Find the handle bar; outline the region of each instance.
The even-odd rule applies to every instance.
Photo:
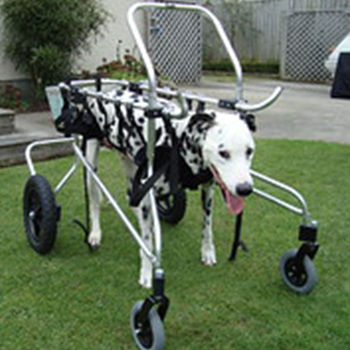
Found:
[[[152,105],[156,105],[156,74],[152,62],[134,19],[135,12],[142,8],[144,9],[149,8],[165,10],[176,10],[201,12],[212,21],[233,63],[237,78],[237,94],[236,99],[240,100],[243,98],[242,75],[242,68],[235,52],[231,45],[226,33],[217,17],[210,11],[206,8],[200,5],[169,3],[164,3],[149,2],[145,3],[137,3],[131,6],[128,12],[128,23],[137,45],[148,74],[148,80],[150,88],[150,102]]]
[[[236,108],[238,110],[250,112],[260,110],[269,106],[279,97],[282,91],[281,87],[276,88],[270,97],[260,103],[253,105],[251,105],[245,102],[243,96],[243,76],[241,64],[235,51],[232,46],[224,29],[217,17],[209,10],[203,6],[199,5],[191,4],[174,3],[168,2],[165,3],[151,2],[145,3],[136,3],[130,7],[127,18],[130,29],[138,47],[147,72],[149,88],[149,109],[155,109],[159,108],[157,100],[157,80],[153,64],[135,21],[135,13],[140,9],[149,9],[172,10],[185,11],[200,12],[207,18],[212,21],[231,60],[236,74],[237,81],[235,101],[237,101]],[[185,107],[183,99],[180,99],[179,102],[181,110],[185,112]],[[179,118],[187,113],[183,113],[173,117]]]

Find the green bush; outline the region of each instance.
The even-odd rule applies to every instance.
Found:
[[[20,90],[13,85],[9,83],[5,83],[0,88],[0,108],[7,108],[12,109],[21,110],[26,108],[26,104],[22,99],[22,94]]]
[[[243,61],[242,66],[243,71],[247,73],[256,73],[275,74],[279,74],[279,63],[270,61],[265,62]],[[219,61],[205,61],[203,64],[203,70],[211,71],[224,72],[233,72],[233,66],[231,61],[227,60],[223,60]]]
[[[100,34],[101,28],[109,16],[100,3],[96,0],[2,0],[0,7],[0,12],[3,16],[4,28],[4,50],[5,56],[14,62],[17,68],[30,75],[35,87],[40,88],[47,85],[56,83],[70,75],[76,58],[89,48],[91,36]]]

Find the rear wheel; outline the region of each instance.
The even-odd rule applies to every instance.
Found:
[[[54,195],[50,185],[46,179],[46,178],[40,175],[34,175],[29,178],[24,189],[23,203],[24,221],[25,232],[29,243],[36,252],[40,254],[45,254],[50,252],[54,245],[57,231],[57,208]]]
[[[157,207],[160,219],[170,224],[175,225],[181,221],[185,215],[187,203],[186,194],[185,190],[181,189],[175,194],[164,196],[160,196],[156,198],[157,203]]]

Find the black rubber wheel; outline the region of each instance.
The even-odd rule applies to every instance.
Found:
[[[284,283],[291,289],[295,292],[299,294],[307,294],[311,292],[317,282],[317,276],[315,267],[312,260],[309,256],[305,255],[301,269],[298,269],[296,265],[296,256],[299,250],[289,250],[282,256],[280,264],[280,270]]]
[[[138,319],[138,315],[143,305],[143,301],[138,301],[134,306],[131,313],[131,318],[130,318],[132,334],[134,340],[137,346],[141,350],[163,350],[165,345],[165,336],[164,327],[160,317],[156,309],[154,308],[151,309],[148,315],[148,320],[145,325],[139,324]]]
[[[185,190],[181,189],[176,194],[172,195],[157,197],[156,199],[159,216],[161,220],[170,224],[175,225],[181,221],[185,215],[187,203],[186,194]]]
[[[50,252],[54,245],[57,231],[57,208],[54,195],[50,185],[44,177],[40,175],[34,175],[29,178],[25,186],[23,200],[24,222],[25,231],[30,245],[38,254],[45,254]]]

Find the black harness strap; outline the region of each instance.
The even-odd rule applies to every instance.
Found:
[[[90,229],[90,225],[89,204],[89,198],[87,184],[87,171],[86,167],[83,167],[83,175],[84,189],[85,211],[85,225],[79,220],[74,218],[73,223],[77,224],[81,229],[83,232],[85,236],[84,242],[88,245],[90,250],[92,251],[93,249],[89,244],[88,240]],[[87,143],[87,139],[84,135],[81,147],[81,149],[84,156],[85,157],[86,155]]]
[[[175,129],[173,128],[169,119],[165,118],[163,118],[166,131],[170,135],[171,139],[171,143],[172,145],[170,158],[169,171],[169,176],[170,192],[171,194],[175,194],[178,190],[179,184],[179,157],[180,159],[179,144],[178,139],[176,135]]]
[[[236,258],[238,250],[240,246],[244,252],[247,253],[249,252],[247,247],[241,238],[242,228],[243,214],[243,210],[241,213],[236,216],[235,228],[234,233],[233,241],[231,251],[229,258],[229,261],[234,261]]]
[[[155,160],[153,165],[154,169],[152,176],[142,183],[142,181],[147,175],[147,171],[148,163],[146,157],[140,165],[134,179],[130,196],[130,206],[138,206],[140,202],[147,193],[164,173],[165,174],[170,186],[170,194],[176,194],[179,188],[179,159],[180,155],[179,150],[179,145],[174,128],[173,128],[169,119],[162,117],[166,131],[171,139],[171,148],[167,147],[155,147]],[[168,155],[170,151],[170,158]]]
[[[136,122],[135,119],[132,106],[128,104],[127,109],[127,116],[129,123],[130,121],[131,126],[135,131],[140,138],[142,144],[146,145],[146,141],[143,134],[142,129]]]
[[[153,186],[161,176],[165,173],[169,166],[168,162],[164,164],[159,168],[153,172],[152,176],[149,178],[142,184],[141,181],[147,174],[147,160],[138,170],[136,174],[134,179],[132,188],[129,199],[129,204],[132,206],[138,206],[143,198],[147,193]]]
[[[116,104],[115,106],[117,118],[118,118],[118,125],[117,142],[119,146],[120,147],[115,147],[117,146],[112,143],[110,143],[121,152],[124,154],[126,153],[126,148],[124,143],[123,134],[123,130],[126,129],[127,129],[127,124],[125,121],[124,116],[121,110],[120,105],[121,104]]]

